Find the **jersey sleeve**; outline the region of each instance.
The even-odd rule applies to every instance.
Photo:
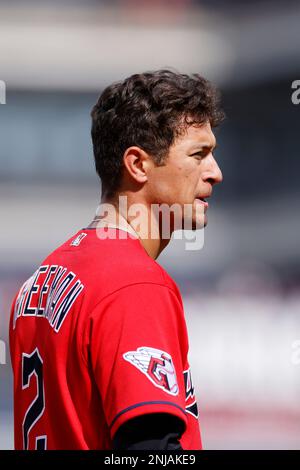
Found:
[[[185,428],[187,421],[185,410],[185,389],[183,373],[188,347],[185,321],[180,300],[172,289],[164,285],[148,283],[142,283],[125,287],[110,295],[99,303],[90,316],[85,338],[85,348],[102,401],[106,420],[112,438],[119,427],[128,420],[143,415],[153,413],[168,413],[178,417],[182,420]]]

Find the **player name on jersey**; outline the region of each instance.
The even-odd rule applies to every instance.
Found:
[[[62,325],[73,304],[81,292],[84,288],[83,284],[72,271],[67,271],[66,267],[55,265],[43,265],[24,283],[19,292],[15,304],[13,324],[14,329],[17,319],[21,317],[37,317],[46,318],[55,332],[59,332]]]

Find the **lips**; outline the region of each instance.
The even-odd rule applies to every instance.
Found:
[[[207,209],[209,205],[205,198],[197,197],[195,200],[199,203],[205,205],[203,206]]]

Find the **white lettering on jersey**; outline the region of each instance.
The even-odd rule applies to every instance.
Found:
[[[85,287],[73,272],[67,272],[67,268],[55,265],[46,265],[40,267],[29,280],[24,283],[20,290],[15,303],[13,326],[14,329],[17,319],[21,317],[37,317],[46,318],[55,332],[59,331],[65,319],[76,299]]]

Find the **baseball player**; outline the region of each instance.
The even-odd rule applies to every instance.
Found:
[[[92,135],[96,168],[102,182],[101,203],[94,220],[49,255],[20,289],[12,305],[10,325],[10,347],[14,378],[15,449],[141,449],[162,450],[201,449],[197,404],[188,359],[188,339],[181,296],[175,282],[155,260],[169,241],[178,221],[189,222],[193,231],[207,224],[208,199],[215,184],[221,182],[222,174],[213,154],[216,142],[213,129],[222,119],[217,90],[198,74],[190,76],[164,70],[132,76],[107,88],[102,94],[92,111]],[[163,233],[164,214],[153,209],[162,206],[170,207],[175,204],[180,209],[189,209],[169,218],[169,234]]]

